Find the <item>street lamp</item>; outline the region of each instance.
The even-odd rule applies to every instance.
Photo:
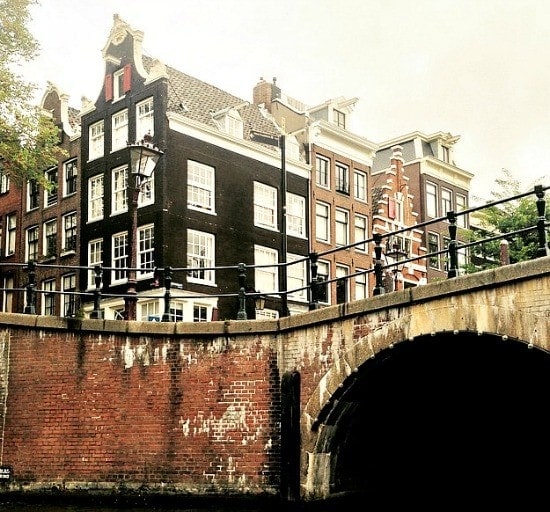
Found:
[[[125,299],[125,316],[126,320],[136,320],[137,292],[136,270],[137,264],[137,216],[139,195],[146,187],[149,184],[158,161],[163,154],[163,152],[153,145],[151,135],[146,135],[142,140],[128,145],[129,153],[129,168],[130,174],[133,178],[131,193],[130,209],[131,217],[131,228],[129,234],[129,242],[130,258],[127,285],[127,296]]]
[[[386,256],[390,257],[394,260],[396,264],[392,268],[394,276],[393,283],[394,281],[394,291],[397,291],[398,287],[398,274],[403,271],[404,265],[403,263],[399,269],[398,263],[401,258],[405,258],[408,256],[408,252],[403,251],[398,243],[392,243],[392,250],[386,252]]]

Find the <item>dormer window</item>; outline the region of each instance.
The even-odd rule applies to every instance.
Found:
[[[450,163],[450,148],[445,146],[443,146],[441,147],[442,155],[442,160],[447,163]]]
[[[342,112],[338,110],[334,109],[333,110],[333,123],[337,125],[339,127],[345,129],[346,127],[346,115]]]
[[[221,131],[234,137],[243,139],[243,122],[241,116],[235,108],[231,108],[213,115],[215,121]]]
[[[105,75],[105,82],[104,86],[105,98],[106,101],[116,101],[124,97],[126,93],[131,90],[131,65],[127,64],[121,69],[112,74]]]

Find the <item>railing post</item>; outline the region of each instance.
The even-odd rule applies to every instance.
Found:
[[[239,301],[239,309],[237,315],[237,320],[247,320],[246,305],[246,267],[244,263],[239,263],[238,266],[239,277],[238,275],[239,289],[238,295]]]
[[[447,218],[449,222],[449,231],[450,239],[448,248],[449,260],[449,267],[447,275],[448,278],[452,278],[458,276],[458,266],[457,243],[457,239],[456,241],[457,234],[456,215],[454,211],[448,211],[447,214]]]
[[[172,270],[170,266],[166,266],[164,270],[164,285],[165,289],[164,298],[164,313],[162,317],[162,322],[167,322],[171,321],[170,316],[170,308],[171,292],[172,274]]]
[[[91,313],[90,317],[94,319],[100,319],[102,316],[100,309],[101,296],[102,274],[102,266],[97,264],[94,268],[95,275],[94,278],[95,285],[94,294],[94,307]]]
[[[384,294],[385,290],[383,283],[383,279],[382,250],[382,235],[378,233],[373,234],[375,257],[374,271],[375,273],[375,286],[373,292],[373,296]]]
[[[36,272],[36,265],[34,261],[29,261],[26,269],[28,273],[28,283],[26,287],[26,304],[24,310],[24,314],[35,314],[36,312],[35,302],[36,302],[35,290],[36,282],[35,284]]]
[[[537,257],[547,256],[548,252],[546,236],[545,204],[544,193],[542,185],[535,185],[535,191],[537,198],[536,204],[538,216],[537,224],[538,242]]]
[[[319,308],[319,295],[318,268],[317,262],[318,260],[318,254],[315,252],[309,252],[310,266],[310,274],[311,278],[310,285],[310,297],[309,310],[314,310]]]

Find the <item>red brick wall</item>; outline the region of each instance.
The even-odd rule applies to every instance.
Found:
[[[206,341],[163,337],[134,336],[50,330],[36,331],[12,327],[0,333],[4,340],[9,333],[9,368],[2,464],[12,466],[15,484],[41,487],[50,483],[66,487],[131,486],[171,489],[200,493],[271,493],[277,490],[280,398],[275,356],[259,336],[239,337],[238,345],[227,337],[217,337]]]

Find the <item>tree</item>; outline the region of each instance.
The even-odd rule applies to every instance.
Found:
[[[44,114],[38,106],[31,103],[36,86],[25,81],[17,71],[18,67],[36,57],[39,47],[37,42],[27,28],[30,19],[29,6],[39,3],[35,0],[0,0],[0,172],[5,174],[16,183],[21,184],[28,180],[36,180],[43,185],[48,186],[43,174],[44,170],[56,164],[59,158],[65,153],[59,146],[60,132],[51,119]]]
[[[478,212],[475,222],[471,219],[471,228],[474,224],[476,228],[470,231],[470,240],[477,241],[493,236],[510,233],[509,237],[502,238],[508,243],[508,252],[510,263],[515,263],[535,258],[538,250],[538,238],[536,229],[522,233],[514,233],[520,230],[536,226],[538,218],[535,195],[530,195],[484,208]],[[477,265],[467,265],[467,272],[494,267],[500,264],[501,239],[497,239],[472,247],[472,253],[477,253]],[[503,168],[502,176],[495,180],[497,186],[491,193],[492,198],[490,202],[499,201],[522,194],[520,183],[513,178],[509,170]],[[550,220],[550,213],[546,213],[546,220]]]

